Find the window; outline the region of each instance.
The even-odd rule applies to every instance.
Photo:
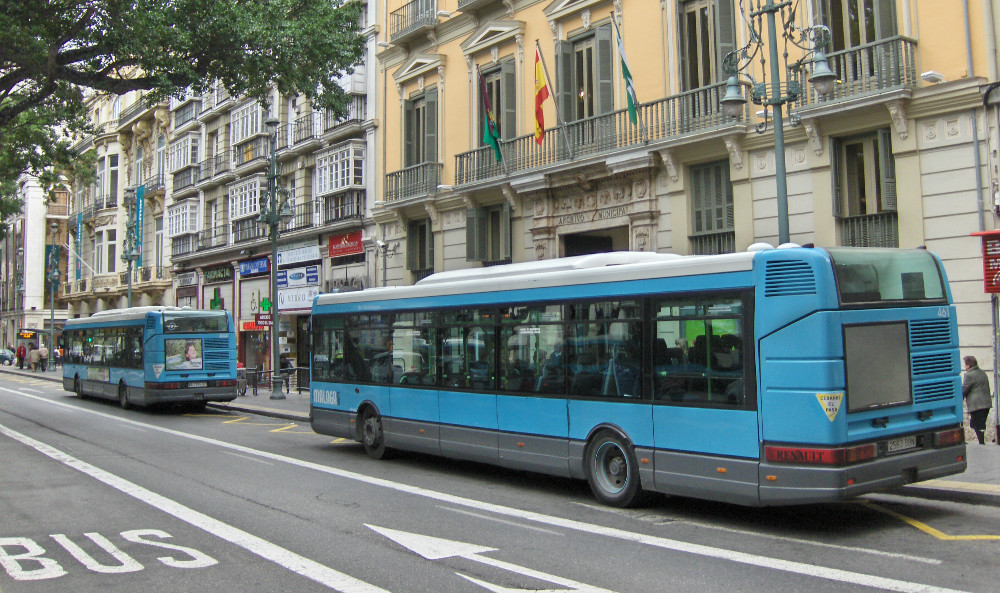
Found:
[[[197,222],[198,204],[193,202],[185,202],[180,204],[176,204],[170,207],[167,211],[167,232],[169,237],[174,237],[180,235],[196,232],[197,228]]]
[[[166,157],[167,153],[166,148],[166,140],[165,135],[161,134],[157,138],[156,159],[156,175],[161,176],[165,173],[166,167]]]
[[[734,3],[730,0],[687,0],[681,5],[680,24],[680,65],[683,90],[689,91],[721,82],[726,78],[721,68],[722,61],[726,54],[736,49],[735,34]]]
[[[820,15],[823,23],[829,27],[833,36],[831,52],[836,52],[895,36],[898,30],[895,13],[895,0],[819,0]]]
[[[608,113],[614,111],[613,48],[611,23],[596,27],[592,32],[556,43],[557,69],[557,98],[560,108],[569,120],[577,120]]]
[[[154,265],[158,268],[162,267],[163,263],[163,246],[164,224],[163,217],[155,218],[154,225],[155,230],[154,241]]]
[[[106,172],[106,159],[102,157],[97,160],[96,181],[96,185],[94,194],[95,202],[99,207],[103,207],[103,199],[105,194]]]
[[[431,230],[431,224],[429,219],[423,219],[409,222],[407,236],[407,269],[417,271],[433,269],[434,262],[433,243],[433,234]]]
[[[467,209],[466,242],[468,261],[490,261],[511,260],[511,236],[510,207],[508,203],[494,206]]]
[[[184,167],[190,166],[198,163],[199,136],[193,134],[189,134],[175,140],[171,145],[169,151],[169,158],[170,170],[174,172]]]
[[[111,107],[110,120],[118,120],[120,115],[121,107],[121,98],[116,96],[112,103]]]
[[[890,129],[882,129],[870,134],[833,140],[834,149],[832,162],[833,194],[833,215],[841,219],[841,245],[873,247],[899,247],[895,171]]]
[[[656,326],[653,344],[653,362],[654,400],[685,404],[707,404],[725,406],[744,406],[749,400],[746,386],[753,384],[744,377],[744,362],[752,359],[746,338],[749,334],[744,327],[744,307],[739,296],[714,296],[706,297],[667,299],[655,303],[653,308]]]
[[[258,134],[261,133],[261,109],[258,103],[252,102],[234,110],[231,119],[232,141],[234,145]]]
[[[691,167],[692,232],[693,252],[698,254],[732,252],[734,248],[734,207],[732,185],[730,181],[728,160]]]
[[[315,180],[315,194],[320,196],[353,188],[364,188],[364,143],[360,141],[349,141],[336,146],[317,155],[316,159]]]
[[[408,167],[427,162],[437,162],[437,88],[429,88],[421,95],[409,98],[404,104],[404,165]]]
[[[260,211],[261,187],[265,180],[263,176],[257,176],[229,186],[228,194],[229,196],[229,209],[231,221],[255,215]]]
[[[516,136],[517,128],[516,97],[517,90],[516,85],[515,64],[514,60],[505,60],[497,67],[484,71],[483,76],[491,108],[496,121],[501,140],[511,140]],[[477,103],[479,107],[479,116],[477,130],[477,137],[481,143],[485,124],[485,116],[483,103],[477,85]]]
[[[94,253],[94,270],[96,274],[114,273],[116,266],[116,230],[110,229],[97,231],[95,234]]]
[[[137,146],[135,151],[134,168],[134,175],[133,177],[135,185],[140,185],[144,182],[143,168],[144,152],[142,146]]]
[[[118,175],[119,157],[116,153],[108,156],[108,186],[105,194],[106,198],[106,207],[114,207],[117,203],[118,189],[119,185],[118,180]]]

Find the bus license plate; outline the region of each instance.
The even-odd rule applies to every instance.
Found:
[[[191,382],[187,385],[192,388],[201,387],[206,387],[208,386],[207,382]]]
[[[895,439],[888,441],[887,446],[887,453],[894,453],[903,451],[914,448],[917,446],[916,436],[909,436]]]

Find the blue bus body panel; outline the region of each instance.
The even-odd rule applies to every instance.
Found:
[[[651,408],[648,404],[624,403],[604,401],[569,400],[569,438],[585,442],[597,426],[613,426],[622,430],[636,447],[651,447],[654,441],[654,435]]]
[[[690,451],[734,457],[741,457],[759,459],[760,451],[759,442],[758,415],[756,411],[717,409],[700,407],[662,406],[653,407],[653,422],[656,430],[654,448],[678,451]]]
[[[441,424],[484,429],[493,431],[497,431],[497,395],[488,393],[472,393],[456,391],[439,391],[438,396],[440,420]]]
[[[519,434],[532,434],[550,437],[567,438],[569,433],[568,404],[566,399],[558,398],[539,398],[515,396],[499,396],[497,403],[498,426],[501,431]]]
[[[440,423],[439,404],[439,391],[432,389],[415,389],[403,387],[395,387],[390,390],[390,408],[393,416],[404,419]],[[312,405],[317,405],[315,398]],[[344,388],[341,384],[337,388]],[[382,412],[388,414],[388,410]]]

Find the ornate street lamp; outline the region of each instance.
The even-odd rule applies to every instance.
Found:
[[[47,280],[49,285],[50,307],[50,329],[49,352],[49,361],[55,361],[55,345],[54,298],[59,282],[59,270],[58,243],[57,238],[58,224],[55,222],[50,223],[51,235],[51,243],[48,257],[47,268]],[[48,368],[51,368],[51,363]]]
[[[132,308],[132,272],[134,263],[139,257],[136,234],[137,221],[135,220],[136,206],[136,187],[127,187],[124,192],[124,203],[127,213],[126,232],[123,250],[120,259],[127,264],[127,306]]]
[[[278,247],[279,225],[287,224],[294,216],[289,200],[288,192],[280,183],[277,161],[277,128],[280,121],[272,115],[265,121],[270,139],[270,162],[267,177],[268,200],[262,209],[258,221],[268,226],[271,245],[270,281],[271,285],[271,311],[272,392],[270,399],[275,400],[286,399],[281,392],[279,340],[279,315],[277,281]]]
[[[746,103],[739,78],[741,71],[750,80],[751,86],[750,100],[756,104],[764,106],[765,120],[755,128],[761,134],[766,131],[768,115],[773,105],[775,148],[775,171],[777,190],[779,244],[789,243],[787,188],[782,106],[800,99],[802,87],[797,80],[781,81],[775,14],[782,13],[782,36],[785,41],[784,65],[789,72],[803,70],[806,64],[812,64],[812,71],[809,77],[810,86],[822,97],[831,93],[837,77],[830,68],[823,50],[832,38],[828,28],[822,25],[803,28],[795,24],[795,12],[792,1],[754,0],[749,2],[751,10],[747,13],[741,0],[740,11],[749,26],[749,40],[747,45],[726,55],[723,61],[723,69],[729,76],[726,95],[720,101],[726,115],[739,118]],[[770,78],[768,83],[767,59],[763,56],[762,21],[767,18]],[[756,81],[748,68],[759,52],[764,81]],[[789,43],[803,51],[803,58],[789,63],[788,50]]]
[[[17,308],[17,320],[18,326],[15,330],[19,333],[23,327],[24,293],[25,295],[24,276],[24,265],[23,261],[24,253],[24,249],[22,245],[17,248],[17,258],[15,262],[16,272],[16,289],[19,302]]]

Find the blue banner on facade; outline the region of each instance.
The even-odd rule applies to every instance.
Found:
[[[136,193],[136,239],[137,267],[143,267],[143,262],[142,250],[143,242],[143,226],[144,202],[145,184],[138,186]]]
[[[76,280],[81,280],[82,276],[82,263],[80,257],[82,235],[83,213],[79,212],[77,215],[76,242],[76,256],[75,258]]]
[[[268,272],[269,270],[267,257],[262,257],[262,258],[246,261],[239,262],[241,276],[257,274]]]

